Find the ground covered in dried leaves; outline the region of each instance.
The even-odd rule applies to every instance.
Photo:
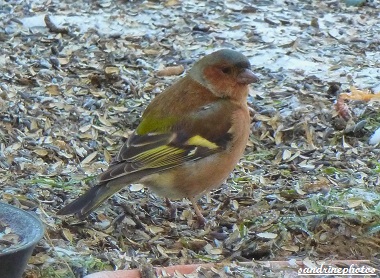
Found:
[[[134,268],[146,263],[159,266],[207,262],[249,262],[253,260],[330,259],[370,259],[374,261],[380,258],[380,151],[378,146],[369,144],[369,137],[380,125],[380,102],[344,101],[335,106],[339,94],[349,92],[350,86],[380,92],[379,4],[375,0],[360,7],[347,7],[343,1],[196,1],[136,1],[8,0],[0,8],[0,200],[37,213],[46,226],[46,235],[36,248],[28,268],[27,277],[79,277],[98,270]],[[72,217],[56,217],[55,212],[90,186],[97,174],[104,170],[121,145],[137,125],[141,113],[152,98],[179,77],[157,72],[169,66],[183,65],[186,71],[200,56],[221,48],[233,48],[241,51],[250,59],[254,70],[261,78],[260,84],[254,84],[248,101],[252,109],[252,132],[245,156],[224,186],[199,200],[208,222],[205,228],[197,228],[193,211],[188,201],[177,201],[177,220],[170,220],[164,201],[136,185],[113,197],[87,219],[80,221]],[[231,277],[251,277],[250,269],[236,268]]]

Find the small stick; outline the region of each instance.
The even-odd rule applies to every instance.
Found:
[[[69,32],[68,28],[66,27],[59,27],[54,24],[51,19],[49,15],[45,15],[44,20],[45,23],[47,27],[51,32],[56,33],[68,34]]]

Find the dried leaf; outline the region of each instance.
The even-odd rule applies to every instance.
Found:
[[[163,69],[158,71],[156,74],[158,76],[166,76],[179,75],[183,73],[184,71],[184,67],[182,65],[178,65],[178,66],[167,67]]]
[[[130,185],[129,190],[130,188],[130,191],[134,192],[143,190],[144,189],[144,185],[143,184],[139,184],[138,183]]]
[[[290,158],[292,154],[290,150],[286,149],[283,151],[282,159],[285,160],[289,159]]]
[[[47,155],[48,153],[48,151],[44,149],[36,149],[32,151],[40,156],[42,156],[42,157]]]
[[[60,90],[58,86],[59,85],[49,85],[45,87],[45,88],[47,92],[48,93],[53,96],[57,96],[61,94]]]
[[[273,239],[277,238],[278,235],[274,233],[268,232],[264,232],[260,233],[255,234],[259,237],[269,239]]]
[[[73,235],[70,230],[69,230],[65,228],[62,229],[62,233],[64,237],[64,238],[72,243],[73,241],[73,237],[74,239]]]
[[[89,163],[97,156],[98,152],[96,151],[90,154],[80,162],[82,163],[80,164],[84,165]]]

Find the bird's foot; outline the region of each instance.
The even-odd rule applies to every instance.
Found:
[[[190,198],[190,200],[194,208],[196,214],[199,227],[204,227],[207,222],[207,221],[203,215],[198,205],[197,204],[197,200],[196,202],[195,198]]]

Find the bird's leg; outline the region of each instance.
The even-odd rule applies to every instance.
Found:
[[[191,202],[194,208],[195,212],[197,216],[198,223],[200,226],[204,226],[207,221],[206,220],[202,214],[202,213],[197,203],[197,200],[193,197],[189,198],[189,199]]]
[[[176,205],[172,205],[174,204],[167,198],[165,198],[165,202],[167,207],[168,207],[169,211],[169,215],[170,219],[176,219],[177,207]]]

